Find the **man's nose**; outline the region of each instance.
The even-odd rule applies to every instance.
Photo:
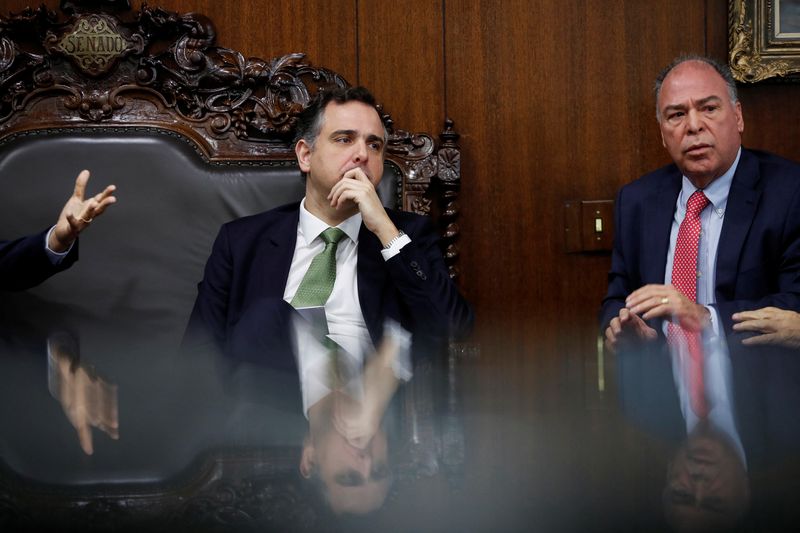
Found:
[[[371,472],[372,464],[372,455],[365,450],[359,450],[356,455],[357,459],[357,469],[365,478],[368,478]]]
[[[688,111],[687,118],[687,123],[690,133],[696,133],[702,131],[704,128],[704,124],[702,115],[697,111],[692,109]]]
[[[368,157],[368,152],[366,142],[362,141],[358,141],[354,144],[353,161],[356,162],[363,162],[367,161]]]

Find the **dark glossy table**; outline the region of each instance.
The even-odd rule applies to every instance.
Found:
[[[613,355],[596,351],[593,338],[582,340],[583,350],[563,351],[559,340],[532,341],[512,353],[490,336],[455,346],[443,360],[418,365],[413,379],[399,390],[386,417],[391,484],[384,501],[367,516],[338,516],[325,506],[326,496],[298,474],[301,446],[309,425],[297,402],[298,376],[253,363],[237,365],[213,356],[177,352],[178,334],[157,335],[149,323],[89,327],[79,320],[50,331],[39,321],[5,315],[0,362],[0,524],[2,530],[161,531],[184,530],[243,531],[669,531],[699,524],[718,530],[720,524],[747,531],[790,531],[798,520],[800,467],[800,353],[731,350],[726,386],[733,425],[720,429],[715,418],[688,421],[669,353],[657,350]]]

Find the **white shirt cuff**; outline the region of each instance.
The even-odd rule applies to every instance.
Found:
[[[411,242],[410,236],[404,234],[392,241],[390,247],[382,249],[381,253],[385,261],[387,261],[399,253],[402,248],[406,245]]]
[[[708,309],[710,314],[711,330],[713,333],[714,337],[719,337],[720,333],[720,321],[718,312],[714,306],[706,305],[706,309]]]
[[[45,236],[45,247],[46,253],[49,259],[53,265],[57,265],[61,263],[64,258],[68,255],[72,248],[74,241],[65,252],[56,252],[52,250],[49,246],[49,240],[50,236],[55,229],[55,225],[50,228],[50,229]]]

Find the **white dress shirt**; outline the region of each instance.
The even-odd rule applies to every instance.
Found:
[[[365,358],[376,351],[362,313],[358,291],[357,266],[359,233],[362,223],[362,215],[357,213],[336,226],[346,234],[338,244],[336,254],[336,277],[332,291],[324,307],[328,337],[341,347],[338,353],[339,367],[350,370],[343,373],[353,379],[347,381],[342,387],[355,398],[361,397],[360,374]],[[330,393],[330,361],[329,351],[314,332],[314,326],[297,319],[294,325],[295,346],[297,355],[305,415],[310,407]],[[304,198],[300,205],[296,245],[284,293],[284,300],[290,303],[294,296],[314,257],[326,247],[319,235],[330,226],[306,210]],[[395,372],[399,376],[410,378],[410,355],[404,350]],[[382,250],[384,259],[388,260],[399,252],[411,239],[404,235],[389,250]]]

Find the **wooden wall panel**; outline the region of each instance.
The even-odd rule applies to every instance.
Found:
[[[769,83],[756,86],[748,86],[740,87],[739,92],[743,108],[745,127],[743,142],[745,146],[767,150],[800,162],[800,85]]]
[[[660,145],[654,114],[651,82],[661,67],[681,51],[704,51],[704,4],[689,0],[666,5],[659,1],[615,3],[599,1],[573,2],[521,1],[504,3],[501,11],[494,2],[445,0],[447,113],[460,125],[464,153],[462,201],[470,215],[463,220],[464,286],[478,309],[481,326],[490,337],[502,334],[505,341],[498,357],[509,357],[509,349],[523,356],[531,351],[531,337],[556,336],[548,345],[570,349],[558,337],[587,339],[585,347],[593,346],[592,335],[596,311],[603,293],[609,261],[607,256],[566,255],[563,250],[562,201],[577,198],[613,198],[619,186],[669,160]],[[665,31],[680,25],[682,32]]]
[[[353,83],[357,76],[356,10],[354,1],[328,0],[256,1],[182,0],[158,0],[150,3],[172,11],[185,12],[195,11],[206,15],[216,22],[218,31],[218,43],[222,46],[242,51],[247,56],[255,56],[266,59],[294,52],[304,52],[313,64],[329,68],[337,72]]]
[[[442,36],[442,0],[416,0],[401,2],[390,2],[363,0],[358,3],[358,39],[359,83],[369,87],[381,101],[387,102],[387,109],[391,114],[396,124],[407,130],[437,133],[442,130],[444,117],[444,70]]]
[[[41,4],[49,5],[49,7],[58,6],[58,1],[54,0],[44,0],[40,2],[31,2],[28,0],[2,0],[0,3],[0,12],[4,15],[8,14],[8,12],[21,12],[25,7],[32,6],[37,6]]]

